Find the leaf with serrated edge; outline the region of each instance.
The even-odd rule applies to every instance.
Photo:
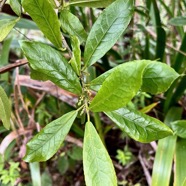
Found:
[[[106,115],[113,121],[118,125],[118,127],[135,140],[141,142],[146,143],[163,138],[173,134],[170,128],[166,125],[160,121],[156,119],[146,115],[142,113],[141,112],[126,108],[122,108],[111,112],[105,112]]]
[[[84,142],[83,149],[83,166],[84,170],[85,180],[87,186],[115,186],[117,185],[117,181],[114,168],[111,160],[108,153],[103,144],[92,123],[91,122],[87,122],[85,128]]]
[[[73,35],[77,36],[81,43],[85,41],[86,41],[87,37],[87,34],[84,29],[83,26],[78,18],[70,12],[66,10],[62,10],[60,13],[60,20],[61,26],[63,30],[71,35]]]
[[[62,39],[60,31],[60,24],[58,20],[58,18],[52,6],[48,0],[23,0],[22,5],[27,13],[28,13],[37,25],[39,28],[44,34],[56,47],[61,48],[62,46]]]
[[[85,51],[84,56],[85,66],[89,66],[93,64],[105,54],[116,42],[127,27],[132,17],[133,11],[133,1],[131,0],[116,0],[116,1],[106,8],[101,15],[100,15],[95,23],[92,28],[88,36],[87,41],[85,47]]]
[[[2,42],[10,32],[18,21],[19,21],[20,18],[16,18],[18,19],[6,19],[0,20],[0,34],[1,32],[0,37],[0,42]]]
[[[134,97],[139,90],[141,86],[142,82],[142,77],[145,66],[146,67],[147,63],[142,61],[140,62],[129,62],[119,66],[119,67],[114,70],[113,71],[106,79],[103,83],[102,86],[92,101],[90,105],[90,110],[94,112],[106,111],[110,111],[115,110],[124,106]]]
[[[176,135],[182,138],[185,138],[186,140],[186,120],[178,120],[170,123],[172,129]]]
[[[11,110],[11,105],[9,100],[5,92],[1,86],[0,87],[0,120],[2,120],[3,124],[6,129],[9,129],[10,128],[10,124]]]
[[[28,142],[26,146],[27,148],[26,155],[23,159],[27,162],[38,162],[45,161],[51,158],[57,151],[61,146],[72,125],[74,121],[77,116],[78,111],[72,111],[68,113],[46,125],[32,140]]]
[[[73,51],[71,60],[69,62],[72,66],[72,67],[78,76],[79,74],[80,76],[81,64],[81,52],[79,39],[75,36],[71,36],[71,43],[72,49]]]
[[[79,95],[81,94],[81,87],[79,79],[76,74],[61,53],[53,48],[45,44],[38,42],[23,41],[21,42],[20,43],[21,47],[24,53],[27,58],[32,69],[45,75],[45,79],[47,78],[54,83],[60,87],[66,90]]]
[[[94,7],[99,8],[106,7],[111,4],[111,3],[115,1],[116,0],[87,0],[89,1],[85,0],[70,0],[70,5],[78,6],[83,7]]]
[[[145,68],[144,72],[143,77],[142,91],[148,92],[152,94],[157,94],[167,91],[170,86],[173,82],[173,81],[179,77],[179,75],[174,69],[163,63],[161,62],[153,61]]]

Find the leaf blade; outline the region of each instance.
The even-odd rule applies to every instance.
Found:
[[[142,91],[148,92],[152,94],[158,94],[166,91],[170,87],[174,80],[178,78],[179,76],[179,75],[174,69],[163,63],[155,61],[153,61],[147,65],[144,71],[143,78]]]
[[[134,60],[133,62],[124,63],[124,64],[119,66],[119,67],[114,69],[110,75],[106,78],[97,94],[92,101],[90,105],[90,110],[95,112],[106,111],[110,111],[115,110],[124,106],[133,98],[140,88],[142,83],[142,77],[144,69],[147,64],[143,61],[137,62],[137,64]]]
[[[48,0],[23,0],[22,5],[24,8],[26,12],[28,12],[31,17],[40,29],[44,34],[56,47],[61,48],[62,46],[62,42],[60,30],[60,25],[56,14],[54,10]]]
[[[70,12],[66,10],[62,10],[60,13],[60,21],[62,29],[69,33],[72,37],[73,35],[77,36],[81,43],[85,41],[86,41],[87,37],[87,34],[84,29],[83,26],[78,18]]]
[[[74,121],[77,116],[77,111],[72,111],[55,120],[50,123],[39,132],[32,140],[27,143],[27,150],[26,155],[24,158],[25,161],[30,162],[36,162],[45,161],[51,158],[57,151],[60,147],[62,143],[69,131]]]
[[[92,7],[99,8],[106,7],[110,4],[116,0],[88,0],[90,1],[84,0],[70,0],[70,5],[84,7]]]
[[[170,123],[172,129],[176,135],[182,138],[186,138],[186,120],[178,120]]]
[[[13,28],[19,19],[19,18],[17,19],[6,19],[0,20],[0,34],[1,32],[0,37],[0,42],[2,42],[7,36]]]
[[[80,75],[81,65],[81,54],[80,43],[79,39],[75,36],[71,36],[71,43],[72,49],[73,51],[71,60],[69,62],[74,70],[78,76]]]
[[[3,88],[0,85],[0,109],[1,107],[0,112],[0,118],[2,121],[4,126],[8,131],[10,127],[11,108],[11,105],[9,100]]]
[[[24,53],[27,58],[32,69],[41,73],[44,74],[45,78],[44,77],[45,81],[47,78],[54,83],[60,87],[66,90],[79,95],[81,94],[81,86],[79,80],[77,76],[70,65],[62,55],[60,52],[49,46],[45,44],[38,42],[37,42],[24,41],[20,42],[21,47]]]
[[[103,144],[92,123],[91,122],[87,122],[85,128],[85,132],[83,150],[83,163],[85,178],[86,184],[89,186],[106,186],[110,185],[115,186],[117,185],[117,181],[113,165],[108,153]]]
[[[132,13],[133,1],[129,0],[116,0],[116,1],[106,8],[103,12],[99,17],[93,26],[88,36],[87,41],[85,47],[84,59],[85,61],[85,66],[89,66],[93,64],[99,59],[113,46],[124,31],[128,25],[131,19],[132,15]]]
[[[126,108],[122,108],[115,111],[109,112],[105,112],[106,115],[113,121],[126,133],[132,138],[136,140],[141,142],[146,143],[163,138],[172,134],[172,132],[170,128],[169,128],[164,124],[160,121],[156,119],[146,115],[138,111],[136,111]]]

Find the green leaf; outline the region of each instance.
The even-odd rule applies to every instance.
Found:
[[[120,67],[126,64],[122,64],[120,65],[116,66],[118,67],[112,68],[112,69],[107,71],[101,75],[90,82],[90,88],[93,90],[98,91],[102,85],[104,81],[105,81],[107,77],[111,75],[111,73],[117,69],[118,68],[122,68]],[[130,62],[141,63],[147,63],[147,64],[153,61],[147,60],[135,60]]]
[[[148,92],[152,94],[157,94],[167,91],[170,86],[173,82],[173,81],[179,77],[179,74],[175,72],[175,70],[167,65],[163,63],[159,62],[153,61],[146,67],[144,71],[143,78],[142,91]]]
[[[99,8],[106,7],[110,4],[116,0],[70,0],[70,5],[78,6],[83,7],[92,7]]]
[[[163,92],[165,92],[170,86],[173,82],[173,81],[179,77],[179,74],[175,72],[175,70],[167,65],[163,63],[155,61],[145,60],[136,60],[132,62],[141,63],[146,63],[147,65],[145,68],[143,75],[143,78],[142,91],[145,91],[153,94],[157,94]],[[90,88],[96,91],[98,91],[103,83],[106,79],[115,69],[119,68],[124,64],[122,64],[106,72],[90,82]]]
[[[33,69],[39,73],[39,71],[46,81],[47,78],[54,83],[60,87],[66,90],[74,93],[80,95],[81,93],[81,86],[79,80],[77,76],[70,65],[62,55],[61,52],[60,52],[49,46],[45,44],[39,42],[22,41],[20,44],[23,51],[28,60],[31,67]]]
[[[180,137],[182,138],[186,138],[186,120],[178,120],[176,121],[175,121],[171,123],[171,127],[175,134]]]
[[[160,139],[173,134],[170,128],[166,125],[160,121],[156,119],[142,113],[141,112],[126,108],[122,108],[111,112],[105,112],[106,115],[119,126],[119,128],[129,135],[129,136],[137,141],[139,141],[145,143]]]
[[[60,13],[60,20],[61,26],[63,30],[71,35],[73,35],[77,36],[81,43],[85,41],[86,41],[87,37],[87,34],[84,29],[83,26],[78,18],[70,12],[66,10],[62,10]]]
[[[0,112],[0,118],[2,121],[5,128],[9,130],[10,126],[11,109],[11,105],[9,100],[3,88],[0,85],[0,109],[1,107]]]
[[[72,66],[72,67],[78,76],[79,74],[80,76],[81,64],[81,54],[80,43],[77,37],[76,36],[72,36],[71,39],[72,51],[73,49],[72,57],[70,61],[70,63]]]
[[[85,128],[85,132],[83,150],[83,165],[84,169],[85,181],[87,186],[106,186],[110,185],[115,186],[117,185],[117,180],[112,162],[107,151],[104,146],[92,123],[91,122],[87,122]]]
[[[0,20],[0,34],[1,32],[0,37],[0,42],[2,42],[10,32],[13,28],[19,19],[20,18],[15,18],[17,19],[6,19]]]
[[[103,83],[102,86],[97,94],[92,101],[90,105],[90,110],[95,112],[106,111],[110,111],[115,110],[124,106],[134,97],[139,90],[142,84],[142,77],[145,66],[146,67],[147,63],[143,61],[137,62],[133,61],[133,62],[124,63],[116,68],[112,72],[106,79]]]
[[[186,16],[178,16],[180,17],[175,17],[169,20],[169,24],[173,25],[174,26],[182,26],[186,25]]]
[[[39,28],[44,34],[56,47],[61,48],[62,46],[62,39],[60,31],[60,25],[56,14],[54,10],[48,0],[23,0],[22,4],[26,12],[28,12],[31,17],[37,25]]]
[[[77,111],[72,111],[68,113],[46,125],[32,140],[27,143],[27,147],[26,156],[25,155],[24,159],[26,162],[30,162],[45,161],[51,158],[57,151],[61,146],[73,123],[77,115]]]
[[[87,41],[85,47],[85,55],[84,53],[85,66],[89,66],[93,64],[99,59],[113,46],[124,31],[127,27],[132,17],[133,11],[133,1],[131,0],[116,0],[116,1],[106,8],[101,15],[100,15],[95,23],[92,28],[88,36]]]
[[[21,16],[21,7],[20,0],[9,0],[10,5],[13,11],[19,16]]]

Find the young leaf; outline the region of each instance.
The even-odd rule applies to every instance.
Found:
[[[70,62],[72,66],[72,67],[78,76],[79,74],[80,76],[81,64],[81,54],[80,43],[77,37],[75,36],[71,36],[71,43],[73,52],[72,57],[70,61]]]
[[[106,7],[110,4],[116,0],[70,0],[70,5],[73,5],[83,7],[94,7],[99,8]]]
[[[110,185],[115,186],[117,185],[117,181],[114,168],[111,160],[108,153],[103,144],[92,123],[91,122],[87,122],[85,128],[84,142],[83,149],[83,165],[84,169],[85,181],[87,186],[106,186]]]
[[[11,109],[11,105],[9,100],[5,92],[1,86],[0,87],[0,120],[2,120],[4,127],[9,130],[10,126]]]
[[[62,46],[62,40],[60,30],[60,25],[56,14],[54,10],[48,0],[23,0],[22,4],[26,12],[28,12],[31,17],[40,29],[44,34],[56,47],[61,48]]]
[[[6,19],[0,20],[0,34],[1,32],[0,37],[0,42],[2,42],[10,32],[18,21],[19,21],[20,18],[16,18],[18,19]]]
[[[23,51],[28,60],[31,67],[33,69],[39,73],[39,72],[43,74],[45,81],[47,78],[51,81],[60,87],[66,90],[79,95],[81,94],[81,86],[79,80],[77,76],[70,65],[62,55],[60,52],[45,44],[39,42],[35,42],[23,41],[20,44]]]
[[[172,135],[172,132],[170,128],[166,125],[160,121],[156,119],[146,115],[138,111],[127,109],[129,108],[123,108],[110,112],[105,112],[106,115],[119,126],[119,128],[129,135],[129,136],[137,141],[144,142],[142,143],[146,143],[163,138],[167,136]]]
[[[148,92],[152,94],[158,94],[166,91],[170,86],[173,82],[173,81],[179,77],[179,75],[174,69],[163,63],[154,61],[147,65],[144,71],[143,78],[142,91]]]
[[[19,16],[21,16],[21,7],[20,0],[9,0],[10,4],[11,7],[14,12]]]
[[[60,13],[60,20],[61,26],[64,31],[70,33],[68,34],[77,36],[81,43],[85,41],[86,41],[87,37],[87,34],[84,29],[83,26],[77,17],[70,12],[66,10],[62,10]]]
[[[134,62],[125,63],[114,70],[113,71],[106,79],[103,83],[102,86],[97,94],[92,101],[90,105],[90,110],[94,112],[106,111],[110,111],[115,110],[124,106],[132,99],[139,90],[141,86],[142,82],[142,77],[144,69],[147,64],[144,62],[139,62],[132,61]]]
[[[171,127],[175,134],[180,137],[182,138],[186,138],[186,120],[178,120],[176,121],[175,121],[171,123]]]
[[[61,146],[73,123],[77,115],[77,111],[72,111],[68,113],[46,125],[32,140],[27,143],[27,147],[26,156],[25,155],[24,159],[26,162],[30,162],[45,161],[51,158],[57,151]]]
[[[106,8],[101,15],[100,15],[95,23],[92,28],[88,36],[87,41],[85,47],[84,59],[85,61],[85,66],[89,66],[93,64],[99,59],[113,46],[124,31],[128,25],[131,19],[133,12],[133,0],[116,0],[116,1]]]

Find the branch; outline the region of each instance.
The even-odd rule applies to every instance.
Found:
[[[25,59],[19,59],[21,60],[16,60],[16,62],[12,64],[10,64],[1,68],[0,69],[0,74],[2,74],[9,71],[14,68],[27,64],[29,62]]]

